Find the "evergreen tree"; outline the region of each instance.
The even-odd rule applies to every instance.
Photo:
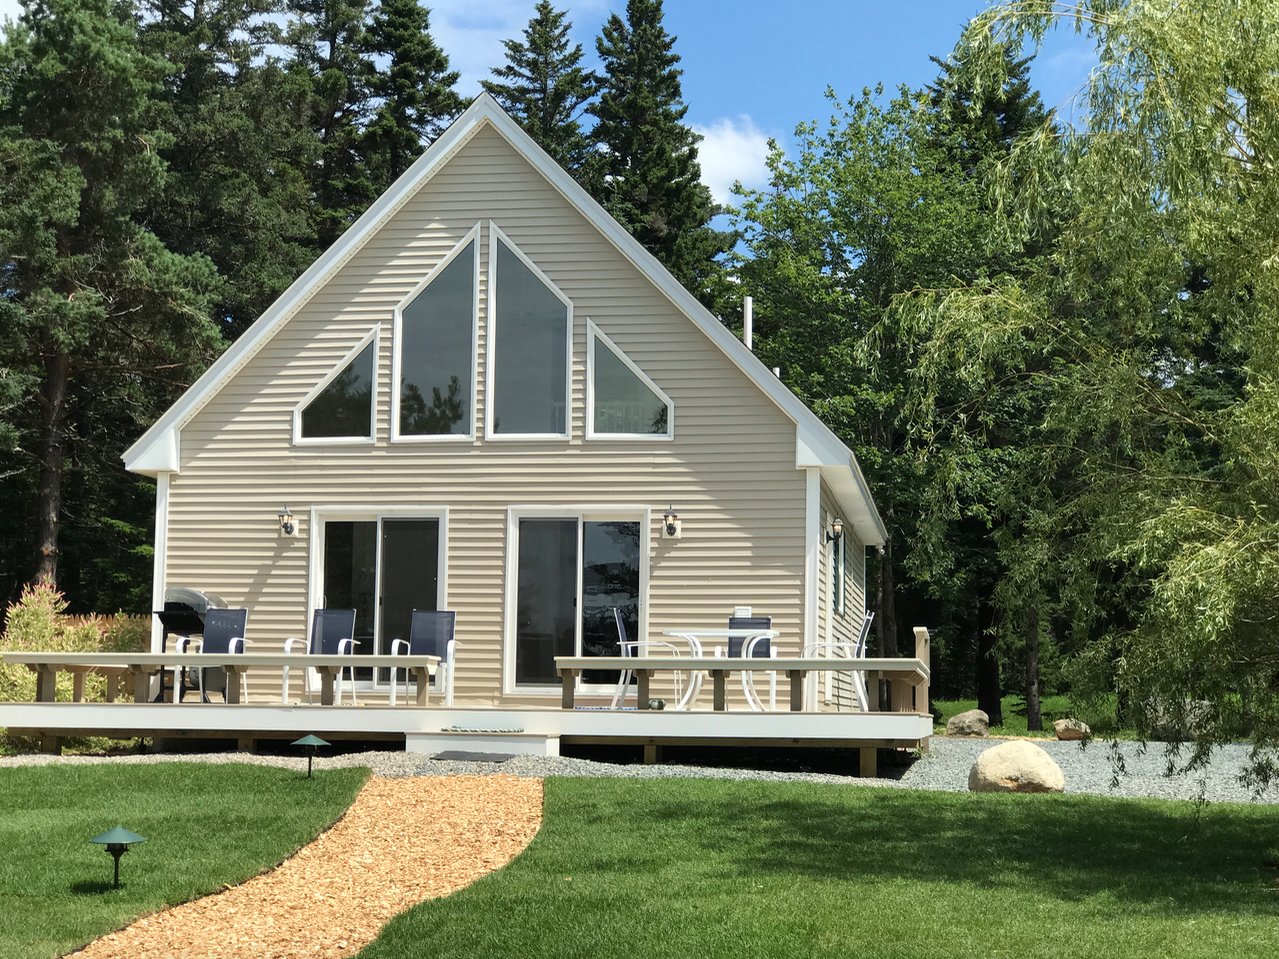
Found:
[[[524,31],[524,42],[512,39],[504,40],[507,64],[492,70],[495,80],[482,81],[482,85],[561,166],[583,180],[589,161],[596,155],[591,142],[581,129],[579,119],[585,106],[595,94],[600,78],[581,66],[583,51],[580,44],[569,46],[570,23],[566,22],[566,12],[556,10],[549,0],[539,0],[533,17]]]
[[[141,48],[174,64],[164,84],[160,120],[173,142],[161,153],[168,166],[164,189],[147,217],[162,240],[175,252],[207,254],[224,278],[223,293],[214,310],[235,337],[314,259],[316,243],[308,214],[309,168],[319,149],[305,123],[308,85],[269,55],[281,32],[276,22],[267,16],[280,12],[280,0],[146,0],[140,33]]]
[[[364,58],[366,22],[370,0],[289,0],[291,17],[288,41],[293,52],[288,71],[305,87],[306,123],[313,137],[315,157],[308,172],[312,234],[319,249],[328,248],[375,199],[378,189],[361,153],[363,129],[371,114],[370,63]]]
[[[376,102],[373,117],[363,135],[365,157],[374,172],[376,193],[386,188],[416,159],[423,149],[462,110],[464,103],[454,89],[459,73],[448,70],[448,58],[429,33],[429,11],[416,0],[383,0],[364,37],[363,51],[370,63],[370,90]]]
[[[600,180],[593,185],[598,199],[682,284],[706,303],[713,299],[715,282],[721,270],[717,258],[731,247],[730,236],[709,226],[716,211],[709,190],[701,181],[697,153],[698,135],[682,122],[688,110],[682,99],[678,56],[673,52],[674,38],[664,30],[662,0],[628,0],[625,20],[613,13],[606,22],[596,44],[604,69],[599,100],[588,109],[598,119],[592,135],[602,148]]]
[[[174,254],[143,223],[143,213],[163,186],[165,136],[155,123],[153,107],[168,65],[139,51],[135,25],[127,10],[107,0],[29,0],[19,21],[0,45],[0,141],[6,174],[0,181],[0,364],[15,370],[26,394],[12,425],[17,441],[11,468],[34,493],[35,515],[26,518],[34,532],[34,577],[45,582],[57,581],[62,525],[71,472],[116,459],[126,439],[143,429],[223,341],[206,311],[217,280],[208,259]]]

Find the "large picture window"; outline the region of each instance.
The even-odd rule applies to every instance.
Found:
[[[473,436],[473,404],[475,373],[475,345],[478,225],[396,310],[397,378],[394,417],[396,439]]]
[[[589,335],[588,360],[588,438],[665,439],[673,437],[673,405],[667,395],[620,349],[592,323],[588,325]]]
[[[568,300],[493,226],[492,319],[490,329],[492,367],[488,411],[489,435],[499,437],[530,436],[567,437],[569,422],[569,375],[571,308]]]
[[[294,415],[294,437],[296,442],[370,442],[373,437],[374,394],[376,379],[376,330],[369,332],[305,398],[299,403]]]

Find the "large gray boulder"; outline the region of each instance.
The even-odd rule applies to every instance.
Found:
[[[1035,793],[1064,791],[1064,774],[1056,762],[1040,747],[1024,740],[1013,740],[983,751],[970,769],[968,787],[973,792],[1020,792]]]
[[[1057,739],[1064,741],[1073,741],[1086,740],[1091,737],[1090,727],[1085,723],[1079,720],[1070,718],[1056,720],[1053,725]]]
[[[958,736],[985,737],[989,736],[989,717],[983,710],[973,709],[955,715],[948,720],[946,729],[947,735]]]

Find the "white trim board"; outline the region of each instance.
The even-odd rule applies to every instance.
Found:
[[[367,211],[269,307],[266,311],[123,456],[127,469],[148,475],[179,470],[178,435],[181,429],[320,287],[330,278],[483,127],[491,126],[717,347],[796,424],[796,468],[816,466],[828,471],[827,482],[863,543],[874,545],[883,542],[888,535],[851,451],[835,434],[637,241],[506,114],[489,94],[481,94]]]

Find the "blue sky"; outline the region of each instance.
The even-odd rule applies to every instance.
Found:
[[[769,136],[786,145],[797,123],[831,115],[823,93],[829,85],[844,99],[873,84],[918,86],[933,80],[938,72],[929,55],[945,56],[953,46],[963,23],[986,4],[980,0],[665,0],[665,19],[682,61],[684,98],[689,106],[687,121],[705,137],[701,150],[703,176],[718,200],[725,201],[735,178],[755,187],[765,182],[764,154]],[[479,92],[479,83],[504,57],[502,39],[520,36],[536,0],[435,0],[430,2],[432,31],[462,76],[458,91],[469,97]],[[1092,61],[1091,44],[1065,29],[1054,32],[1033,67],[1032,78],[1047,103],[1068,113],[1069,98],[1080,86]],[[590,62],[596,63],[594,40],[609,12],[624,12],[625,0],[557,0],[556,6],[566,10]],[[0,18],[18,14],[18,0],[0,0]]]

